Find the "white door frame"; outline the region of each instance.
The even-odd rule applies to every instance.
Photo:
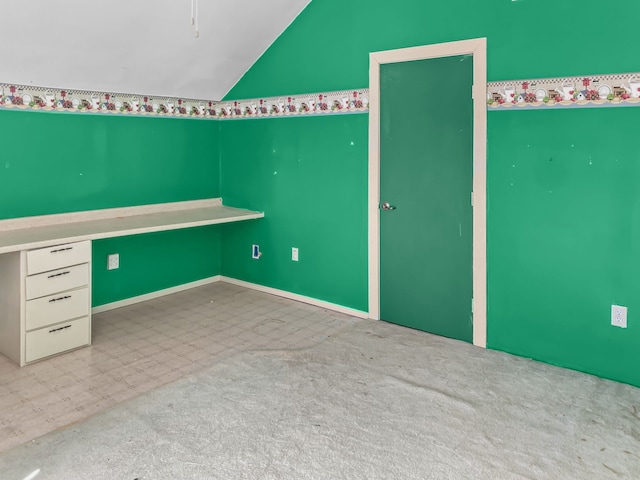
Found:
[[[384,64],[469,54],[473,55],[473,107],[474,111],[473,154],[473,342],[475,346],[486,347],[486,313],[487,308],[486,289],[486,134],[487,130],[486,107],[486,38],[475,39],[370,53],[369,152],[369,318],[380,320],[380,201],[380,65]]]

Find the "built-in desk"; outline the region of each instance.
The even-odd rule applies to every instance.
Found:
[[[265,213],[224,206],[219,198],[214,199],[98,210],[4,220],[0,221],[0,352],[22,366],[29,363],[91,343],[91,241],[100,239],[264,218]]]
[[[99,210],[5,220],[0,220],[0,254],[50,246],[56,244],[170,230],[255,219],[264,217],[264,213],[231,207],[222,205],[221,199],[214,199]]]

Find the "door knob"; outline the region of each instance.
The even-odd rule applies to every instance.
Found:
[[[380,206],[380,209],[385,210],[395,210],[396,208],[396,207],[391,205],[387,202],[383,202]]]

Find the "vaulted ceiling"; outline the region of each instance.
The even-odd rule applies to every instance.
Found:
[[[221,99],[311,0],[184,0],[2,0],[0,11],[0,82],[46,87],[183,97],[216,100]],[[192,23],[192,3],[197,5],[198,38]]]

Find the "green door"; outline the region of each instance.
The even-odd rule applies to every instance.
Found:
[[[473,56],[465,55],[380,65],[380,78],[380,319],[452,338],[472,342],[472,211],[471,198],[473,174],[473,102],[472,98]]]

